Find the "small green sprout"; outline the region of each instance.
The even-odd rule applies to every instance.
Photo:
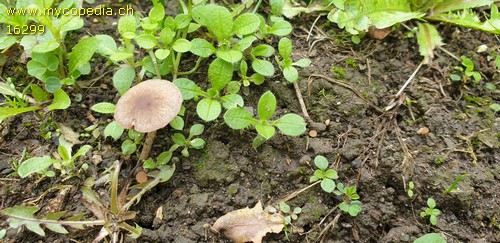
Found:
[[[297,220],[298,216],[302,211],[303,210],[299,207],[295,207],[292,211],[290,206],[285,202],[281,201],[279,204],[280,211],[286,215],[285,217],[284,215],[284,226],[283,230],[287,239],[288,239],[288,234],[290,233],[290,229],[287,227],[291,224],[292,220]]]
[[[329,162],[328,161],[324,156],[319,155],[314,158],[314,163],[318,169],[314,171],[314,175],[310,177],[310,183],[315,182],[319,180],[321,180],[321,187],[325,192],[330,193],[334,191],[336,187],[335,181],[333,180],[338,179],[338,175],[336,171],[333,169],[329,169],[328,166]]]
[[[343,183],[338,183],[337,188],[334,192],[335,195],[339,196],[343,195],[344,200],[339,205],[339,209],[340,209],[345,212],[346,212],[353,217],[357,216],[361,211],[362,210],[361,206],[361,202],[358,199],[361,197],[357,194],[357,190],[356,186],[344,187]]]
[[[428,198],[427,202],[427,206],[428,206],[425,210],[420,213],[421,218],[422,217],[426,217],[429,216],[429,221],[432,225],[436,225],[438,220],[438,218],[436,218],[440,215],[441,211],[440,210],[435,208],[436,204],[435,200],[432,198]]]
[[[408,184],[407,195],[411,198],[413,197],[414,193],[414,191],[413,190],[415,185],[414,185],[413,181],[410,181]]]

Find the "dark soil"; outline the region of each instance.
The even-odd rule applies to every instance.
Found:
[[[325,18],[320,19],[308,38],[315,15],[293,20],[294,59],[306,57],[312,60],[312,66],[301,70],[299,85],[310,119],[308,130],[317,130],[318,137],[303,136],[296,138],[278,135],[255,150],[250,147],[255,131],[232,131],[220,119],[205,124],[206,129],[202,137],[208,142],[203,150],[191,150],[188,158],[178,154],[174,176],[145,195],[132,209],[138,213],[134,222],[143,228],[143,234],[136,242],[228,242],[223,236],[215,236],[203,227],[230,211],[254,205],[258,202],[276,205],[279,200],[309,185],[309,178],[315,169],[312,161],[316,155],[323,155],[332,162],[340,177],[338,181],[348,185],[357,185],[363,211],[356,217],[352,217],[336,208],[342,198],[325,193],[318,185],[299,194],[287,203],[293,207],[302,207],[302,212],[294,225],[295,232],[289,235],[289,242],[315,242],[323,236],[324,242],[411,242],[426,233],[433,232],[443,233],[448,242],[500,242],[500,236],[500,161],[500,118],[488,105],[500,102],[500,91],[485,89],[486,82],[500,87],[500,71],[496,70],[492,54],[500,54],[500,43],[495,36],[475,31],[439,24],[438,29],[444,39],[446,49],[457,56],[465,55],[474,60],[476,68],[483,76],[478,84],[452,82],[449,77],[461,63],[439,50],[432,64],[424,65],[404,93],[406,100],[387,112],[381,112],[420,63],[416,38],[404,38],[407,32],[402,26],[383,40],[363,39],[359,45],[352,44],[345,32],[327,24]],[[39,181],[34,175],[28,180],[9,175],[12,163],[20,160],[24,149],[32,156],[47,155],[57,150],[55,127],[47,124],[62,123],[80,134],[85,127],[98,123],[101,130],[113,117],[92,113],[89,107],[101,101],[116,102],[118,95],[112,87],[111,72],[83,91],[83,100],[72,104],[69,109],[44,115],[29,113],[6,120],[0,126],[0,192],[2,208],[31,203],[43,207],[57,195],[57,190],[52,190],[39,200],[34,201],[47,190],[61,184],[74,186],[65,200],[63,209],[72,212],[89,212],[81,203],[80,187],[86,177],[96,178],[117,159],[132,165],[135,157],[126,160],[120,155],[120,143],[105,138],[80,139],[93,147],[92,154],[84,159],[92,166],[82,177],[63,181],[59,178],[46,178]],[[278,101],[278,115],[292,112],[303,114],[293,87],[278,74],[259,87],[251,86],[245,99],[246,104],[255,108],[258,98],[265,91],[272,90]],[[87,228],[64,236],[47,231],[47,238],[41,238],[25,229],[19,231],[9,228],[5,242],[90,242],[98,233],[99,228]],[[441,213],[435,227],[419,215],[430,197],[434,198]],[[99,19],[105,23],[87,21],[85,30],[92,34],[102,33],[117,34],[112,19]],[[169,128],[159,132],[152,154],[154,156],[171,145]],[[81,81],[88,81],[116,67],[105,65],[105,60],[96,56],[94,73]],[[16,67],[25,65],[11,57],[3,68],[3,77],[13,75]],[[458,191],[444,193],[461,174],[470,174],[458,183]],[[268,236],[265,242],[288,242],[283,233]],[[203,69],[189,77],[197,83],[206,82]],[[133,177],[131,165],[125,165],[122,174],[124,178]],[[415,182],[414,196],[410,198],[406,190],[409,181]],[[202,122],[188,108],[189,124]],[[483,44],[488,46],[487,52],[478,53],[474,50]],[[154,218],[159,207],[163,209],[163,219]],[[426,126],[430,132],[420,136],[417,131]],[[52,139],[45,140],[39,135],[52,132]],[[0,228],[8,228],[5,218],[0,223]],[[322,232],[330,224],[330,229]]]

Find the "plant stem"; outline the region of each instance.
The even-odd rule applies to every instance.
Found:
[[[151,132],[147,133],[141,153],[139,157],[139,161],[143,161],[147,159],[149,156],[150,151],[152,147],[152,145],[156,136],[156,131]]]
[[[199,57],[196,62],[194,67],[191,70],[183,72],[178,72],[178,75],[189,75],[195,72],[199,67],[201,62],[201,61],[205,58]]]
[[[152,49],[150,49],[149,52],[149,54],[152,60],[155,71],[158,79],[161,79],[161,73],[158,65],[157,60],[154,54]]]
[[[115,167],[114,171],[112,175],[111,185],[110,202],[111,212],[115,214],[116,215],[118,215],[119,210],[118,193],[118,179],[120,168],[120,164],[118,160],[116,161],[115,162]]]

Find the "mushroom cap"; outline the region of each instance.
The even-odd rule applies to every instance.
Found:
[[[154,79],[143,81],[129,89],[117,102],[114,115],[116,122],[123,127],[127,129],[134,128],[136,131],[145,133],[155,131],[167,125],[179,113],[183,99],[180,90],[174,84],[167,80]]]

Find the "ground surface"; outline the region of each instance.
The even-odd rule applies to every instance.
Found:
[[[488,54],[500,51],[498,39],[491,35],[459,28],[439,25],[438,29],[444,38],[446,49],[457,56],[466,55],[472,59],[483,77],[479,84],[452,82],[448,76],[461,63],[440,50],[431,65],[424,65],[404,93],[413,103],[409,107],[406,102],[383,114],[379,111],[384,108],[421,61],[415,38],[404,38],[407,31],[401,27],[382,40],[363,39],[359,45],[352,44],[342,31],[320,19],[308,37],[315,15],[294,21],[294,58],[308,57],[313,65],[302,70],[299,84],[310,119],[308,129],[318,131],[317,137],[302,136],[297,138],[276,136],[255,150],[250,147],[255,131],[232,131],[220,119],[206,124],[206,131],[202,136],[208,142],[203,150],[192,150],[188,159],[178,155],[177,169],[171,180],[154,188],[132,209],[138,212],[135,222],[144,229],[138,242],[226,242],[225,237],[215,237],[203,227],[229,211],[255,205],[260,200],[264,205],[273,203],[307,186],[314,169],[312,161],[316,155],[323,155],[332,162],[343,183],[357,186],[363,211],[355,218],[334,208],[342,201],[338,197],[324,192],[317,186],[303,192],[287,202],[293,207],[302,207],[302,212],[294,225],[304,233],[290,233],[290,242],[314,242],[323,235],[326,242],[410,242],[427,232],[442,232],[449,242],[500,242],[500,236],[500,182],[499,117],[487,105],[500,101],[499,89],[491,91],[485,88],[487,81],[499,87],[500,74]],[[46,155],[56,150],[56,140],[43,140],[39,134],[56,131],[43,127],[49,116],[43,117],[27,113],[1,123],[0,150],[1,206],[8,207],[34,200],[53,185],[70,184],[78,188],[84,181],[77,177],[63,182],[57,179],[23,180],[7,176],[11,171],[11,162],[20,158],[24,148],[33,156]],[[52,114],[52,119],[80,132],[95,121],[88,120],[92,104],[104,101],[116,102],[117,97],[109,73],[84,92],[82,103],[74,102],[70,109]],[[278,115],[290,112],[302,114],[294,88],[278,75],[259,87],[250,87],[245,103],[255,107],[259,95],[271,89],[278,99]],[[121,159],[119,143],[101,138],[83,140],[94,147],[88,160],[98,164],[85,175],[95,177],[116,159]],[[65,242],[69,240],[88,242],[99,230],[90,228],[67,235],[49,234],[45,240],[26,230],[17,233],[13,230],[8,231],[7,242],[32,242],[39,240],[50,242]],[[430,196],[434,198],[441,212],[437,226],[432,226],[420,214]],[[84,211],[79,190],[75,189],[66,197],[64,211]],[[101,33],[116,34],[110,18],[106,24],[93,24],[86,28],[89,34]],[[169,129],[159,132],[153,155],[170,145]],[[470,174],[457,184],[460,191],[444,194],[458,175]],[[100,64],[87,81],[116,67]],[[4,75],[11,75],[16,65],[23,65],[12,58],[3,69]],[[268,235],[267,242],[287,242],[283,234]],[[35,203],[43,206],[58,193],[52,191]],[[104,127],[113,117],[92,113]],[[405,188],[410,180],[415,183],[414,196],[410,199]],[[205,82],[203,69],[189,77],[197,82]],[[483,43],[489,47],[486,52],[478,53],[474,50]],[[338,220],[327,232],[321,232],[340,213]],[[155,213],[162,206],[163,220],[155,219]],[[124,166],[122,176],[127,177],[133,166]],[[425,127],[431,131],[424,135],[416,134],[418,130]],[[2,220],[0,228],[6,228],[6,222]]]

